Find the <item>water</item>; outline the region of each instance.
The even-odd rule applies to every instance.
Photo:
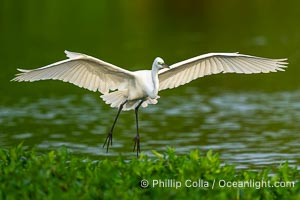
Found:
[[[299,67],[300,63],[300,47],[299,1],[293,0],[287,2],[254,0],[249,2],[242,2],[235,0],[229,2],[199,1],[188,2],[182,1],[134,1],[126,2],[93,0],[88,3],[77,1],[71,4],[61,1],[41,1],[33,0],[26,2],[0,0],[0,70],[0,147],[12,147],[23,141],[26,148],[36,147],[38,151],[47,152],[51,149],[57,149],[61,146],[67,146],[74,153],[98,159],[107,158],[114,159],[119,153],[130,159],[136,155],[132,151],[135,132],[135,123],[134,112],[122,112],[116,126],[113,139],[113,146],[108,153],[102,147],[107,133],[111,126],[117,111],[104,104],[97,93],[90,92],[66,83],[51,81],[43,81],[36,83],[15,83],[9,82],[16,72],[16,67],[33,68],[42,66],[65,58],[63,54],[64,49],[89,54],[122,67],[132,70],[149,68],[155,57],[160,56],[170,64],[207,52],[236,52],[274,58],[288,58],[290,64],[285,72],[255,75],[245,75],[223,74],[205,77],[182,87],[161,92],[159,104],[140,110],[140,128],[142,151],[150,156],[153,149],[162,152],[169,146],[174,147],[180,156],[192,149],[199,149],[204,153],[210,149],[219,153],[224,163],[236,164],[238,168],[255,169],[265,167],[274,167],[285,161],[299,167],[300,97]]]
[[[174,147],[179,154],[184,154],[190,150],[195,149],[206,151],[210,149],[220,153],[221,157],[226,163],[235,164],[240,168],[257,168],[268,165],[276,166],[285,161],[295,165],[300,162],[300,142],[298,133],[300,129],[300,102],[296,101],[300,98],[300,91],[266,93],[258,92],[226,92],[220,93],[215,90],[202,94],[198,92],[198,88],[186,87],[182,94],[166,95],[162,94],[159,103],[140,110],[140,128],[143,152],[150,155],[152,148],[162,153],[169,146]],[[1,107],[1,122],[4,132],[1,137],[1,145],[8,146],[24,141],[24,146],[34,146],[38,149],[43,150],[56,149],[63,145],[71,149],[74,153],[88,155],[99,159],[118,155],[120,154],[131,157],[135,155],[132,151],[133,144],[132,139],[135,134],[134,112],[122,112],[114,133],[113,146],[107,154],[102,145],[116,113],[116,109],[111,109],[95,96],[87,94],[88,95],[67,95],[63,97],[43,98],[37,99],[33,102],[24,97],[19,103],[9,107]]]

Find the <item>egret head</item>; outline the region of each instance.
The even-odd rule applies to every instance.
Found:
[[[164,68],[168,68],[170,67],[166,64],[165,63],[163,59],[159,57],[158,57],[154,60],[153,64],[153,68],[154,67],[159,70]]]

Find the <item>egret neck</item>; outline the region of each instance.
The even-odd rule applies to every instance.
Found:
[[[149,97],[154,98],[158,95],[159,84],[158,73],[159,69],[155,62],[154,62],[152,66],[151,75],[152,73],[152,77],[153,87],[154,85],[153,89],[153,93],[152,91],[153,97],[152,95]]]

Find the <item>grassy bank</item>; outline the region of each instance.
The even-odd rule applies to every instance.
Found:
[[[287,164],[280,166],[274,171],[267,169],[256,172],[244,170],[239,172],[232,166],[222,165],[218,155],[210,151],[205,154],[195,150],[184,156],[177,156],[174,150],[168,149],[163,155],[153,151],[157,158],[152,158],[142,155],[138,159],[134,158],[130,161],[126,161],[121,157],[114,161],[108,160],[95,161],[72,155],[64,148],[57,151],[51,151],[47,154],[41,154],[31,150],[23,150],[22,145],[9,149],[0,149],[0,199],[119,199],[140,199],[143,195],[143,199],[240,199],[300,199],[299,171]]]

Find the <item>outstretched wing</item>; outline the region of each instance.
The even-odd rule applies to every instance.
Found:
[[[170,66],[170,69],[164,69],[159,72],[159,90],[169,89],[183,85],[203,76],[220,73],[242,73],[246,74],[257,73],[266,73],[280,71],[284,71],[285,65],[287,64],[286,59],[274,59],[264,58],[247,55],[236,53],[210,53],[202,55],[180,62],[176,63]]]
[[[65,82],[69,82],[92,91],[99,91],[104,94],[108,93],[110,90],[121,89],[126,87],[129,79],[133,78],[133,74],[129,71],[121,68],[88,55],[66,51],[65,52],[68,57],[68,59],[57,62],[44,67],[39,68],[30,70],[18,69],[21,73],[17,74],[15,78],[11,81],[30,81],[30,82],[34,81],[51,79],[56,80],[61,80]]]

